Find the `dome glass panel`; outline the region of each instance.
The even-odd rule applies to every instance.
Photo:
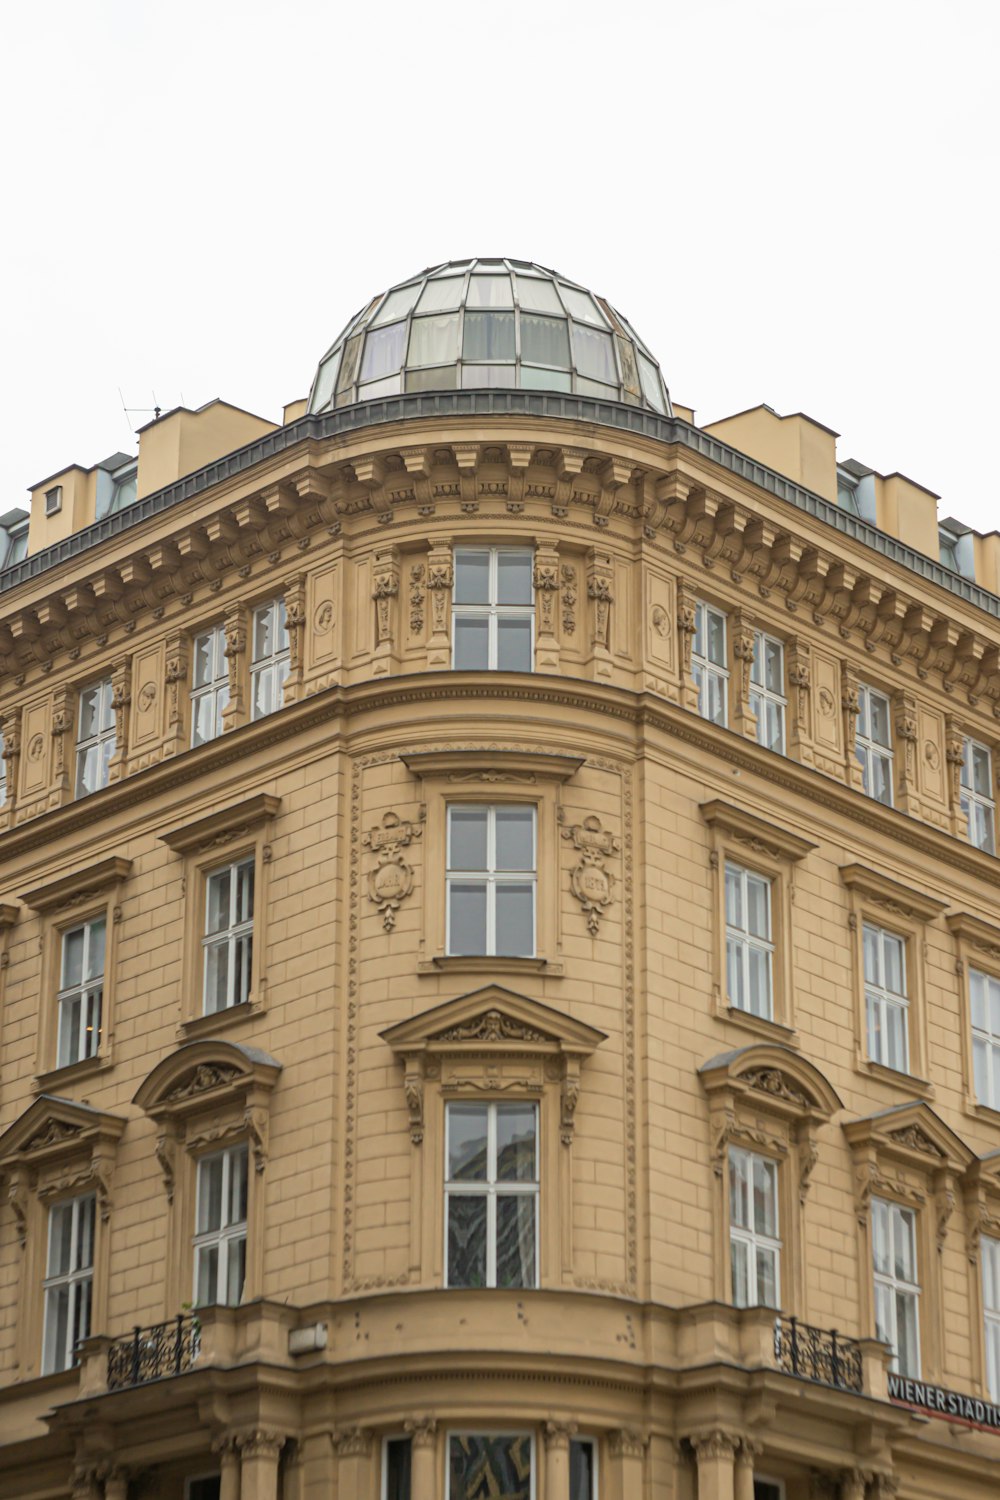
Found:
[[[605,300],[547,268],[519,261],[492,259],[453,262],[432,267],[369,302],[348,324],[320,362],[310,394],[309,411],[318,413],[365,400],[404,393],[502,388],[597,396],[671,415],[670,400],[657,361],[632,328]]]

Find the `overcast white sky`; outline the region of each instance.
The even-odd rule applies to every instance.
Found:
[[[25,487],[72,460],[88,464],[134,443],[121,406],[194,405],[218,395],[279,421],[283,403],[306,393],[317,361],[351,314],[373,294],[430,263],[470,255],[507,255],[539,261],[611,298],[657,354],[673,396],[707,421],[764,400],[782,412],[803,410],[842,433],[839,450],[885,472],[898,469],[943,495],[942,510],[985,530],[1000,524],[996,455],[998,311],[998,0],[676,0],[513,4],[334,4],[317,0],[40,0],[5,7],[0,62],[4,219],[0,292],[2,510],[24,502]]]

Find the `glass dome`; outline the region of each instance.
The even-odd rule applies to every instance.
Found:
[[[378,296],[350,321],[319,365],[310,394],[308,411],[318,413],[373,398],[418,392],[500,387],[595,396],[672,415],[669,396],[656,360],[628,324],[609,303],[553,271],[527,262],[502,259],[473,259],[435,266]]]

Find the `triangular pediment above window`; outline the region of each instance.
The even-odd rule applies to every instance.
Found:
[[[40,1095],[0,1137],[0,1170],[8,1170],[18,1162],[38,1165],[76,1153],[90,1152],[96,1142],[115,1143],[121,1135],[127,1122],[124,1118],[58,1096]]]
[[[892,1107],[844,1124],[844,1133],[855,1155],[868,1149],[900,1163],[932,1171],[965,1172],[976,1159],[975,1154],[957,1134],[923,1100]]]
[[[397,1056],[456,1048],[463,1050],[530,1050],[588,1056],[606,1039],[606,1034],[542,1003],[495,985],[490,985],[459,998],[440,1004],[380,1033]]]

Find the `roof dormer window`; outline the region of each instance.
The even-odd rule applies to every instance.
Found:
[[[108,514],[114,514],[134,504],[137,498],[137,463],[132,463],[115,471],[112,476],[113,488],[110,503],[108,507]]]

